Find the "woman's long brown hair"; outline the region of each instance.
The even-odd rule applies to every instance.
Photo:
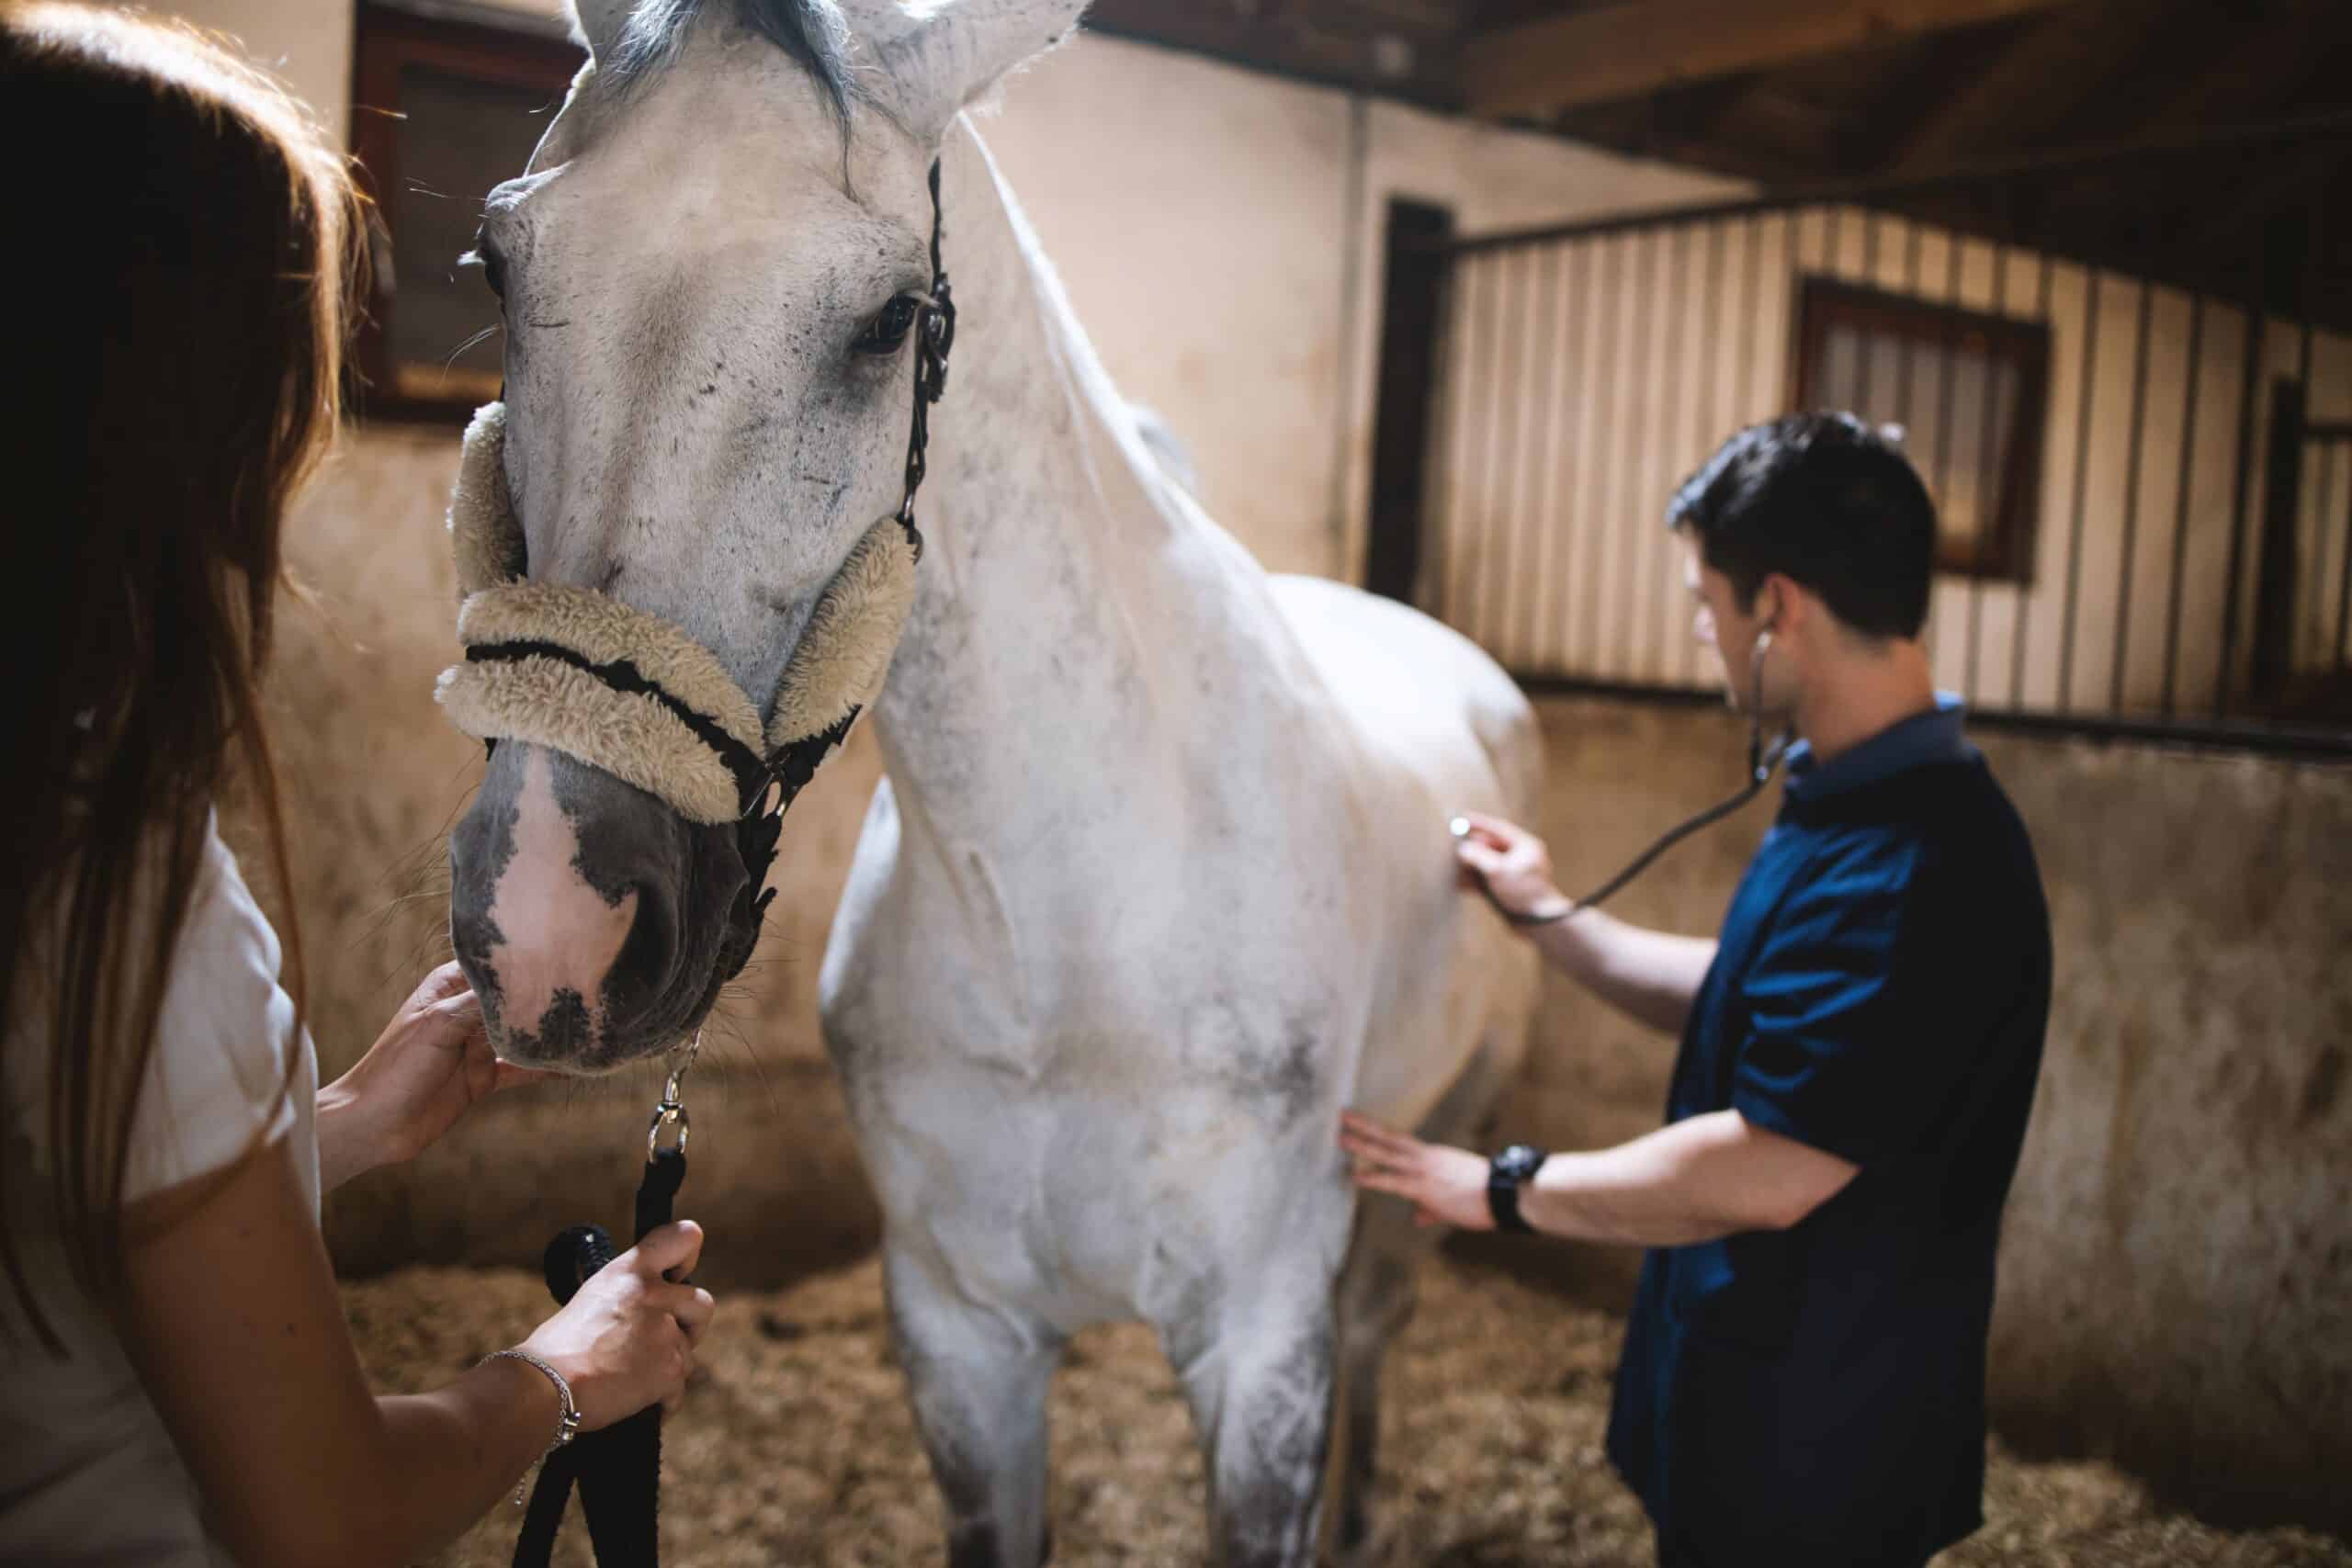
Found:
[[[202,869],[211,803],[232,776],[254,800],[284,908],[285,983],[301,1012],[301,948],[287,900],[283,826],[258,690],[280,570],[280,525],[289,499],[336,432],[346,311],[357,280],[357,205],[344,160],[281,89],[193,29],[83,6],[0,0],[0,197],[10,209],[4,364],[15,412],[0,422],[0,510],[10,514],[0,565],[0,791],[9,828],[0,871],[0,1011],[15,1050],[47,1048],[44,1104],[6,1108],[40,1129],[59,1235],[73,1276],[101,1302],[119,1292],[124,1238],[124,1186],[136,1100],[153,1054],[173,954]],[[52,1352],[61,1345],[35,1300],[23,1221],[31,1193],[6,1196],[0,1259],[28,1319]]]

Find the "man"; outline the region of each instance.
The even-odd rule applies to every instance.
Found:
[[[1609,1436],[1610,1456],[1652,1515],[1665,1568],[1780,1562],[1912,1568],[1981,1524],[1984,1361],[1998,1226],[2034,1094],[2052,977],[2047,910],[2027,833],[1950,705],[1939,703],[1922,643],[1936,535],[1932,503],[1907,461],[1886,437],[1845,416],[1804,415],[1741,431],[1680,489],[1668,517],[1686,545],[1699,637],[1717,649],[1733,703],[1797,732],[1783,803],[1713,942],[1645,930],[1570,905],[1554,885],[1544,844],[1520,826],[1477,818],[1458,851],[1464,868],[1530,931],[1546,957],[1635,1020],[1681,1033],[1664,1129],[1614,1149],[1546,1156],[1521,1148],[1489,1159],[1426,1144],[1350,1114],[1340,1134],[1362,1187],[1410,1199],[1428,1221],[1649,1247],[1625,1341]]]

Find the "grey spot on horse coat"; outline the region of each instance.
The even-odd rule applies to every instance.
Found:
[[[492,769],[487,772],[474,807],[453,832],[452,848],[463,856],[457,874],[472,886],[484,889],[494,887],[506,872],[515,852],[514,831],[519,819],[519,770]],[[451,900],[451,942],[458,953],[486,953],[508,940],[491,914],[492,899],[486,896]],[[495,1020],[503,998],[494,971],[483,967],[479,973],[469,970],[469,977],[490,1017]]]
[[[580,992],[567,988],[556,991],[536,1031],[515,1032],[518,1043],[531,1046],[533,1055],[555,1053],[580,1055],[589,1051],[594,1034],[594,1023]]]

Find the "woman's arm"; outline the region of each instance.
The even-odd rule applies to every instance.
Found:
[[[319,1091],[317,1122],[322,1188],[330,1192],[366,1170],[409,1160],[443,1135],[478,1101],[502,1089],[556,1076],[501,1061],[490,1047],[480,1002],[455,961],[431,972],[398,1011],[369,1051],[345,1075]]]
[[[559,1403],[550,1381],[513,1358],[482,1364],[431,1394],[375,1399],[368,1391],[316,1224],[298,1183],[288,1143],[262,1146],[227,1172],[134,1204],[122,1334],[137,1368],[201,1492],[211,1528],[241,1563],[396,1568],[448,1543],[508,1492],[555,1435]],[[600,1273],[525,1343],[571,1381],[587,1430],[680,1395],[711,1301],[707,1293],[662,1279],[663,1269],[689,1272],[700,1248],[700,1231],[689,1224],[665,1227]]]

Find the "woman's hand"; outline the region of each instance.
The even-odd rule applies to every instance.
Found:
[[[710,1293],[681,1281],[690,1274],[702,1250],[703,1232],[693,1222],[679,1222],[654,1229],[634,1248],[589,1278],[569,1303],[539,1327],[522,1346],[557,1368],[571,1384],[583,1431],[598,1429],[657,1404],[667,1413],[676,1410],[693,1365],[693,1351],[715,1310]]]
[[[1351,1111],[1342,1111],[1340,1144],[1352,1162],[1352,1178],[1361,1189],[1403,1197],[1416,1205],[1416,1222],[1425,1226],[1442,1224],[1467,1229],[1493,1229],[1494,1223],[1487,1195],[1489,1161],[1469,1151],[1429,1144]]]
[[[411,1159],[447,1132],[476,1102],[497,1090],[554,1076],[499,1061],[489,1045],[481,1006],[458,964],[454,961],[435,969],[408,998],[365,1057],[318,1096],[322,1183],[329,1190],[367,1170]]]
[[[1469,830],[1456,840],[1456,853],[1464,886],[1483,886],[1506,913],[1529,919],[1551,918],[1563,910],[1571,903],[1554,884],[1552,864],[1544,840],[1529,830],[1507,820],[1467,812],[1461,817]]]

